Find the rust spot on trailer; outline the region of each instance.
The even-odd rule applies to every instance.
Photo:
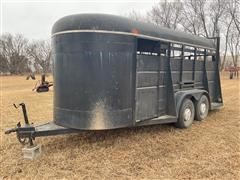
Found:
[[[139,30],[135,28],[134,27],[131,31],[132,33],[136,35],[140,34]]]

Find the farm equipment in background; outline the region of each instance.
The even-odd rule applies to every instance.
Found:
[[[230,73],[229,79],[234,79],[232,78],[237,77],[238,79],[239,75],[240,67],[239,67],[229,66],[231,67],[227,67],[226,66],[225,71],[231,72]]]
[[[53,82],[46,81],[45,76],[45,74],[42,74],[41,77],[41,81],[37,81],[37,83],[36,83],[34,88],[31,90],[33,91],[37,90],[35,91],[39,93],[42,92],[47,92],[49,91],[49,87],[53,86]]]

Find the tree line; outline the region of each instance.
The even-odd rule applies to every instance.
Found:
[[[127,16],[135,20],[148,22],[156,25],[157,26],[162,26],[176,30],[184,31],[191,34],[208,38],[219,36],[221,39],[221,46],[220,50],[221,56],[221,62],[220,66],[221,70],[226,66],[233,66],[237,67],[239,65],[240,57],[240,0],[210,0],[212,1],[204,0],[163,0],[153,6],[148,12],[142,14],[135,10],[128,14]],[[230,56],[230,59],[226,58]]]
[[[0,36],[0,73],[7,74],[16,74],[33,73],[31,72],[40,73],[48,73],[52,71],[51,45],[48,40],[36,40],[30,41],[22,35],[18,34],[14,35],[9,33],[6,33]]]

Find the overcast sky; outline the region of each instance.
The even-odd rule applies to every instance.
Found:
[[[158,2],[157,0],[96,0],[76,0],[72,1],[62,0],[55,1],[51,0],[41,0],[43,1],[35,0],[30,1],[28,0],[23,1],[23,0],[14,1],[10,0],[1,0],[1,26],[2,33],[6,32],[15,33],[21,33],[26,37],[30,39],[46,39],[50,38],[51,32],[51,28],[55,21],[64,16],[72,14],[87,13],[102,13],[120,15],[125,15],[134,10],[141,13],[144,13],[150,9],[154,4]]]

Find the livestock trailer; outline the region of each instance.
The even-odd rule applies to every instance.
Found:
[[[101,14],[78,14],[64,17],[56,22],[52,29],[52,42],[54,66],[54,110],[53,121],[45,124],[34,126],[29,123],[25,105],[21,103],[25,121],[24,127],[19,122],[17,127],[6,131],[6,133],[16,132],[20,143],[26,143],[26,138],[31,145],[35,137],[61,134],[86,130],[100,130],[169,123],[173,123],[180,128],[188,128],[194,120],[202,120],[206,118],[209,110],[217,109],[223,105],[219,73],[219,37],[209,39],[196,36],[162,27],[140,22],[117,16]]]

